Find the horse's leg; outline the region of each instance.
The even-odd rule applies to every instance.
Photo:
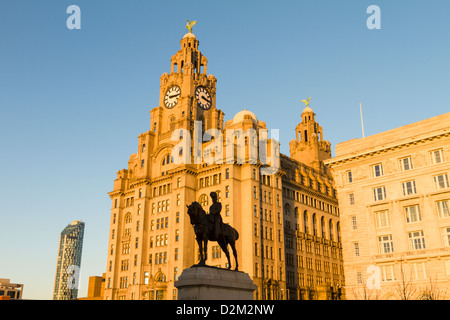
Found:
[[[203,240],[204,244],[203,243],[204,247],[204,260],[206,263],[207,258],[207,254],[208,240],[206,236]]]
[[[203,245],[202,238],[201,240],[198,236],[197,238],[197,242],[199,247],[200,259],[200,263],[199,261],[198,265],[202,265],[204,264],[203,251]]]
[[[226,240],[225,242],[222,238],[218,243],[222,250],[225,254],[227,258],[228,262],[228,269],[232,268],[231,267],[231,264],[230,255],[228,250]]]
[[[235,260],[236,264],[235,271],[238,271],[238,264],[237,253],[235,245],[235,241],[234,240],[230,242]]]

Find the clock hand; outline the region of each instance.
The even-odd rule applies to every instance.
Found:
[[[203,99],[210,103],[211,101],[204,96],[202,96],[202,100]]]
[[[174,95],[168,97],[171,98],[179,96],[181,94],[176,94]]]

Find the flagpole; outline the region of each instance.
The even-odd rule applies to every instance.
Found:
[[[364,130],[363,118],[362,111],[361,100],[360,102],[360,110],[361,118],[362,134],[363,138],[365,137]]]

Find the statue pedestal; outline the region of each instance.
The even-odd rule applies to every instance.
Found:
[[[253,300],[253,291],[257,288],[247,273],[212,267],[193,267],[185,269],[175,283],[178,290],[178,300]]]

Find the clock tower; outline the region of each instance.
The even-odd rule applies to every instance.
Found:
[[[209,129],[214,129],[223,130],[223,123],[224,113],[220,110],[216,108],[216,78],[212,75],[207,75],[207,58],[198,50],[199,42],[194,34],[189,32],[180,40],[181,48],[171,59],[171,66],[170,73],[164,73],[161,77],[159,106],[155,108],[151,111],[151,130],[155,135],[155,146],[161,143],[170,141],[172,133],[175,129],[184,129],[190,131],[192,138],[194,127],[194,121],[202,121],[202,133]]]

